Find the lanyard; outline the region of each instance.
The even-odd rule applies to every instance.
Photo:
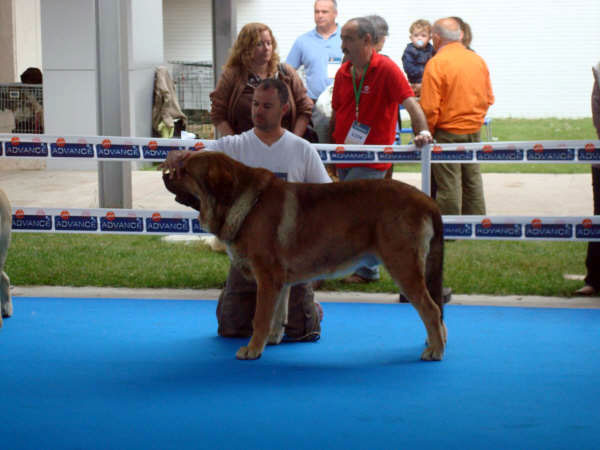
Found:
[[[357,90],[355,76],[355,67],[353,66],[351,71],[352,75],[354,95],[355,97],[356,111],[355,116],[358,123],[359,107],[359,103],[362,90],[363,83],[366,77],[367,72],[370,64],[370,59],[365,69]]]

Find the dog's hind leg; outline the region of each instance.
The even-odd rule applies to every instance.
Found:
[[[440,360],[443,358],[445,343],[445,332],[442,317],[441,310],[431,297],[427,289],[424,272],[423,263],[416,254],[410,255],[410,250],[405,249],[402,255],[402,263],[399,263],[397,256],[392,260],[384,255],[382,255],[382,261],[386,267],[391,276],[400,287],[419,314],[425,326],[427,333],[427,339],[428,345],[420,357],[424,360]]]
[[[280,344],[283,338],[288,317],[288,304],[290,287],[286,287],[280,291],[277,300],[273,317],[271,322],[269,335],[267,341],[268,345],[275,345]]]
[[[0,272],[0,301],[1,305],[0,324],[0,328],[2,325],[2,317],[8,317],[12,316],[13,312],[13,308],[10,291],[10,283],[9,278],[5,272]]]
[[[425,280],[421,277],[420,279],[410,280],[403,279],[400,283],[409,300],[419,314],[425,326],[427,333],[427,346],[421,356],[422,360],[442,360],[445,348],[446,334],[445,327],[442,320],[440,309],[430,296],[425,284]]]

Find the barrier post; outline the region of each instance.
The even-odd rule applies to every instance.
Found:
[[[422,186],[421,190],[428,195],[431,196],[431,152],[432,144],[427,144],[421,148],[421,166]]]

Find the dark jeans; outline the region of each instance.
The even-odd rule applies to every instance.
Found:
[[[600,291],[600,242],[589,242],[588,245],[586,261],[587,275],[585,279],[585,283],[591,286],[598,291]],[[600,215],[600,167],[592,167],[592,181],[593,191],[594,215]]]
[[[237,268],[231,265],[225,287],[220,294],[217,307],[218,335],[225,337],[246,337],[251,336],[253,328],[252,323],[256,306],[257,285],[255,281],[246,279]],[[287,340],[308,341],[314,341],[320,337],[320,317],[314,301],[314,293],[310,283],[304,283],[290,287],[288,310],[288,318],[285,333]]]

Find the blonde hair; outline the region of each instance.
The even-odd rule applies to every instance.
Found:
[[[255,22],[246,24],[240,31],[234,44],[224,68],[237,68],[245,70],[249,69],[251,65],[255,48],[261,40],[261,32],[268,31],[271,37],[273,53],[271,59],[268,64],[268,69],[269,73],[276,73],[280,60],[279,56],[276,51],[277,47],[277,43],[271,29],[265,24]]]
[[[420,19],[412,23],[409,29],[409,33],[412,34],[416,31],[415,30],[423,28],[427,30],[431,33],[432,27],[430,22],[424,19]]]

